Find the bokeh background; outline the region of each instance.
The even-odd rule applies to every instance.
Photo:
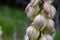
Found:
[[[26,13],[24,12],[25,8],[30,1],[31,0],[0,0],[0,22],[1,30],[0,31],[2,31],[2,39],[5,40],[24,40],[24,38],[25,32],[27,28],[30,23],[30,21],[27,17]],[[59,19],[60,13],[60,5],[59,7],[60,3],[59,5],[59,0],[55,0],[53,4],[55,7],[57,11],[57,14],[54,20],[55,20],[56,25],[55,29],[56,27],[56,33],[57,31],[55,38],[55,40],[60,40],[60,26],[59,28],[60,24],[60,17]],[[0,40],[1,40],[1,39],[0,38]]]

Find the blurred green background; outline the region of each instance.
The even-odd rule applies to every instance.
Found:
[[[5,40],[11,40],[9,39],[14,40],[14,37],[16,40],[18,38],[18,39],[23,40],[23,36],[24,37],[27,26],[27,17],[23,10],[21,9],[14,8],[10,8],[6,6],[4,7],[0,7],[0,25],[2,26],[3,38]],[[16,34],[16,38],[17,37],[16,39],[15,37]]]

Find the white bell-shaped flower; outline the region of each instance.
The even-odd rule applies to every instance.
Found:
[[[46,24],[46,20],[44,16],[40,14],[35,17],[33,22],[34,26],[36,26],[39,30],[40,28],[40,30],[44,28]]]
[[[40,10],[39,5],[35,5],[37,6],[32,7],[34,6],[30,6],[28,12],[27,10],[27,15],[32,21],[37,14],[38,14],[39,10]]]
[[[35,27],[32,26],[29,26],[26,31],[26,33],[28,36],[30,40],[37,40],[38,37],[40,32],[39,33],[39,29],[38,31]]]
[[[46,16],[49,17],[50,17],[50,6],[51,6],[48,1],[45,1],[43,5],[44,11],[46,12]]]
[[[54,31],[55,24],[53,20],[52,19],[48,19],[47,28],[48,29],[52,32],[53,31]]]
[[[48,34],[44,34],[40,39],[41,40],[53,40],[52,36]]]
[[[54,18],[56,14],[56,8],[55,10],[54,6],[51,5],[50,10],[50,18],[54,19]]]
[[[24,36],[24,40],[29,40],[29,38],[27,34]]]
[[[46,24],[47,22],[45,29],[44,27],[43,32],[51,32],[55,31],[55,27],[54,29],[55,25],[55,24],[53,20],[51,19],[47,19],[47,20]]]
[[[54,18],[56,14],[56,9],[50,4],[48,4],[50,3],[46,1],[45,3],[44,1],[44,7],[43,5],[44,11],[47,13],[45,13],[48,18],[54,19]]]

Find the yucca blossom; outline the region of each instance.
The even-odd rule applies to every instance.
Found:
[[[37,6],[32,7],[34,6],[30,6],[27,12],[27,17],[29,17],[32,21],[37,14],[38,14],[39,10],[40,10],[39,5],[35,5]]]
[[[43,28],[43,32],[51,32],[55,31],[55,27],[54,29],[55,25],[55,24],[53,20],[51,19],[47,19],[46,25],[44,29]]]
[[[41,40],[53,40],[52,36],[48,34],[44,34],[40,39]]]
[[[26,31],[26,35],[28,36],[29,40],[37,40],[38,37],[40,33],[39,30],[38,30],[33,26],[29,26]]]
[[[45,0],[44,5],[43,7],[45,12],[46,12],[46,16],[49,18],[54,19],[54,18],[56,14],[56,10],[47,0],[46,2]]]
[[[46,24],[46,20],[44,16],[40,14],[39,14],[34,18],[33,25],[36,26],[40,31],[42,31],[40,30],[44,28]]]

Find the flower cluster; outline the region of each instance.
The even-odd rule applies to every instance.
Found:
[[[43,5],[43,10],[40,10],[39,5],[38,3],[36,6],[30,6],[28,12],[27,13],[27,17],[29,17],[31,19],[32,23],[32,25],[31,25],[27,28],[26,33],[24,40],[53,40],[53,37],[49,34],[46,33],[49,32],[54,32],[55,30],[54,25],[55,27],[55,24],[53,20],[56,14],[56,10],[52,4],[52,0],[44,0]],[[39,11],[40,11],[40,12],[39,13]]]

